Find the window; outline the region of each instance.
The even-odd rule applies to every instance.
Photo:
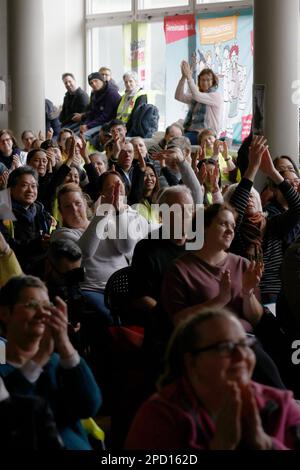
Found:
[[[153,9],[160,8],[184,6],[188,6],[189,4],[189,0],[138,0],[138,9],[142,10],[147,9]]]
[[[115,13],[113,12],[126,12],[131,11],[131,0],[91,0],[90,9],[91,7],[91,13],[94,14]]]
[[[164,130],[165,124],[165,45],[163,21],[151,23],[140,23],[135,25],[136,31],[128,25],[106,26],[96,28],[92,28],[91,37],[91,49],[92,51],[90,68],[89,72],[98,70],[102,66],[108,66],[112,71],[112,76],[119,88],[121,93],[124,89],[124,84],[122,78],[125,71],[132,70],[137,70],[140,84],[147,92],[149,101],[158,107],[160,114],[160,128]]]
[[[221,0],[221,2],[219,2],[216,0],[196,0],[196,3],[199,4],[216,3],[223,3],[227,2],[228,4],[228,2],[233,3],[231,2],[240,1],[238,0]]]

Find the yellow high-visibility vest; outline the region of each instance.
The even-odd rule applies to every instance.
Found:
[[[127,106],[124,109],[125,99],[126,101],[126,97],[125,93],[122,97],[118,107],[117,112],[116,119],[119,119],[123,121],[121,122],[127,123],[134,107],[137,99],[141,96],[146,94],[144,90],[139,90],[130,100]]]

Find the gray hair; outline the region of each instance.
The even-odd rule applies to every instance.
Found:
[[[163,188],[159,191],[158,191],[155,202],[161,205],[166,203],[167,205],[167,201],[170,195],[181,194],[188,194],[191,198],[193,200],[191,189],[185,185],[181,184],[180,185],[176,185],[169,187]]]
[[[138,74],[134,71],[129,71],[125,72],[123,76],[123,80],[125,80],[125,78],[132,78],[138,85]]]
[[[89,157],[90,158],[94,156],[98,156],[100,157],[102,161],[106,166],[107,168],[108,162],[107,156],[103,153],[99,152],[94,152],[90,154]]]

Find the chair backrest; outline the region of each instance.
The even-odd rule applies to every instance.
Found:
[[[128,311],[131,300],[130,291],[130,277],[131,267],[129,266],[119,270],[112,274],[108,280],[105,288],[104,297],[104,301],[107,308],[110,309],[111,313],[115,320],[124,318]]]

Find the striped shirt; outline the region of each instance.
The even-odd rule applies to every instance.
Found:
[[[260,284],[260,289],[263,303],[268,296],[276,297],[281,288],[281,282],[280,271],[283,258],[285,244],[283,239],[300,221],[300,196],[288,182],[284,181],[277,185],[288,204],[289,209],[285,212],[266,219],[266,226],[262,244],[263,254],[264,270]],[[231,251],[245,257],[246,247],[246,241],[243,236],[243,229],[242,225],[246,208],[248,203],[250,193],[253,183],[246,178],[242,178],[230,200],[230,204],[237,210],[238,214],[235,237],[231,247]]]

